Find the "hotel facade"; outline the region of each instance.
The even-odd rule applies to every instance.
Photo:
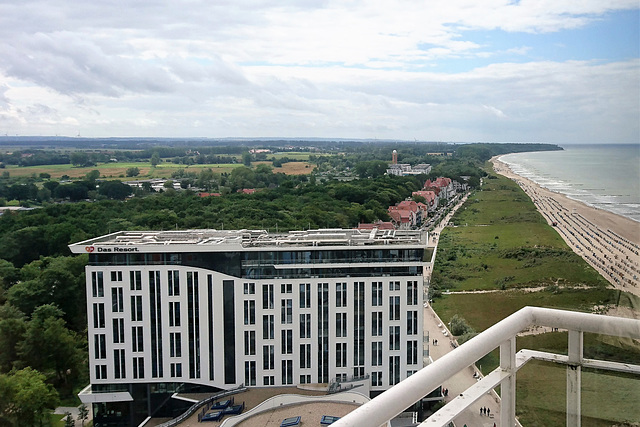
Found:
[[[89,253],[86,275],[90,384],[80,395],[82,402],[93,404],[95,426],[138,425],[150,416],[173,417],[185,407],[170,396],[177,391],[217,391],[241,386],[260,387],[336,382],[366,378],[372,395],[385,390],[423,367],[423,272],[427,233],[414,230],[368,230],[324,229],[273,235],[261,230],[199,230],[143,232],[119,232],[70,245],[73,254]]]

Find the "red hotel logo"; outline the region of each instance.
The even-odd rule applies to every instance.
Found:
[[[86,246],[85,248],[86,252],[90,253],[94,252],[95,248],[94,246]]]

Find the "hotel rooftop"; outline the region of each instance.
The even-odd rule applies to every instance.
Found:
[[[291,231],[287,233],[271,234],[264,230],[224,230],[202,229],[171,231],[122,231],[70,245],[73,252],[74,247],[93,245],[122,248],[126,251],[126,247],[162,246],[180,245],[221,246],[245,248],[271,246],[276,247],[360,246],[373,245],[427,245],[427,233],[416,230],[382,230],[375,228],[371,230],[345,229],[327,229],[296,231]]]

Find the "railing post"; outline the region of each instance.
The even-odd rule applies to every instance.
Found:
[[[581,427],[581,366],[583,355],[583,332],[579,331],[569,330],[568,335],[568,360],[569,364],[566,371],[567,382],[566,389],[566,423],[567,427]]]
[[[511,427],[515,426],[516,387],[516,340],[515,336],[500,344],[500,366],[501,370],[510,374],[507,378],[502,381],[500,385],[501,394],[500,413],[500,425],[503,427]]]

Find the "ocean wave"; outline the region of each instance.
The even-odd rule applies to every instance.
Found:
[[[536,183],[541,186],[555,192],[563,194],[570,198],[588,205],[609,211],[635,220],[640,222],[640,168],[636,153],[630,153],[627,147],[616,151],[616,147],[609,146],[591,147],[572,148],[562,152],[519,153],[502,156],[500,160],[509,166],[513,172]]]

